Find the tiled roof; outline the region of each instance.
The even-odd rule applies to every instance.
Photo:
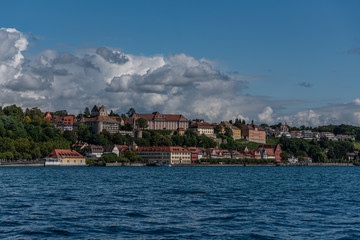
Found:
[[[62,157],[75,158],[83,158],[83,156],[81,154],[74,150],[60,149],[55,149],[46,157],[49,158],[58,158]]]
[[[118,144],[114,145],[118,148],[119,152],[124,152],[128,150],[129,148],[129,146],[125,145],[116,145]]]
[[[204,122],[197,122],[195,123],[191,125],[190,124],[190,128],[204,128],[213,129],[214,127],[214,126],[208,123]]]
[[[159,146],[157,147],[138,147],[136,150],[136,152],[188,152],[190,151],[182,147],[178,146],[169,147],[165,146]]]
[[[281,147],[278,145],[259,145],[257,148],[257,150],[264,149],[267,153],[267,155],[275,155],[275,152],[278,147]]]
[[[197,147],[188,147],[187,149],[192,153],[199,153],[202,151]]]
[[[107,116],[97,116],[95,117],[85,118],[83,117],[80,121],[80,123],[91,122],[118,122],[111,117]]]
[[[134,114],[130,117],[137,118],[143,118],[148,121],[154,120],[157,119],[163,119],[167,121],[188,121],[183,115],[167,114],[160,114],[159,112],[155,112],[151,114]]]
[[[95,145],[91,144],[85,147],[85,149],[86,152],[98,153],[102,153],[104,152],[104,148],[102,146],[98,145]]]
[[[243,130],[244,129],[255,130],[255,128],[257,128],[259,132],[260,131],[266,131],[261,127],[257,126],[253,124],[249,124],[251,125],[242,125]]]

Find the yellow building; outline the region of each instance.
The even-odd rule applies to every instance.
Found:
[[[61,149],[54,149],[45,159],[45,166],[84,166],[86,165],[84,156],[83,156],[79,153],[73,150]]]
[[[241,133],[241,129],[235,126],[232,126],[233,138],[236,139],[241,139],[242,137]]]
[[[173,147],[137,147],[135,151],[137,156],[143,158],[147,163],[152,164],[157,164],[161,165],[163,164],[167,165],[182,164],[191,164],[191,152],[184,148],[182,147],[177,146]]]
[[[227,128],[231,129],[233,135],[232,136],[235,140],[237,139],[241,139],[242,137],[241,133],[241,129],[235,126],[228,122],[221,122],[220,125],[222,128],[221,133],[225,134],[225,128]]]

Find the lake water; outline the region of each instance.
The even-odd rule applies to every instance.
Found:
[[[80,168],[34,167],[12,168],[0,168],[0,239],[163,239],[360,239],[360,167],[128,167],[100,168],[84,167]]]

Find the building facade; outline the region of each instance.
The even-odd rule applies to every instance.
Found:
[[[198,135],[202,135],[203,134],[207,136],[215,136],[214,131],[214,126],[208,123],[204,122],[194,122],[188,127],[197,133]]]
[[[134,149],[135,151],[137,156],[143,158],[147,163],[152,164],[170,165],[183,164],[191,164],[191,152],[188,150],[182,147],[176,146],[172,147],[138,147]]]
[[[45,166],[85,166],[86,164],[84,156],[83,156],[79,153],[73,150],[61,149],[54,149],[45,159]]]
[[[135,123],[137,119],[142,118],[146,120],[148,125],[149,126],[145,129],[152,130],[177,130],[181,128],[182,128],[186,131],[187,130],[189,126],[189,122],[183,115],[167,114],[160,114],[159,112],[155,112],[151,114],[134,114],[130,117],[133,119],[133,123],[134,127],[137,127]]]
[[[275,145],[260,145],[257,147],[257,151],[259,151],[261,155],[261,158],[264,159],[274,160],[277,162],[281,162],[281,148],[279,144]]]
[[[97,134],[103,132],[101,131],[106,130],[111,133],[115,133],[119,132],[119,122],[115,119],[109,116],[108,115],[106,108],[103,106],[99,107],[95,105],[92,110],[91,113],[91,117],[87,118],[83,117],[80,121],[79,123],[87,126],[91,128],[92,132]]]
[[[243,125],[242,128],[242,133],[243,137],[250,141],[254,142],[266,144],[266,133],[264,129],[260,127],[253,124],[249,124],[251,125]]]

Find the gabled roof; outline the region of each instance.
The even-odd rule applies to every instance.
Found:
[[[203,122],[196,122],[192,124],[191,123],[190,128],[203,128],[210,129],[214,129],[214,126],[209,123]]]
[[[81,154],[74,150],[60,149],[55,149],[46,157],[49,158],[59,158],[63,157],[72,158],[84,158]]]
[[[178,146],[166,147],[168,146],[161,146],[155,147],[155,146],[153,147],[137,147],[136,152],[190,152],[190,151],[182,147]]]
[[[93,117],[87,118],[83,117],[80,121],[80,123],[91,122],[118,122],[111,117],[109,116],[95,116],[97,117]]]
[[[148,121],[149,121],[157,119],[163,119],[167,121],[188,121],[184,116],[180,114],[181,115],[169,114],[160,114],[159,112],[155,112],[151,114],[138,114],[136,113],[131,116],[133,118],[143,118]]]
[[[279,148],[281,151],[279,143],[278,145],[259,145],[257,148],[257,150],[265,150],[268,156],[270,156],[275,155],[275,151]]]
[[[124,152],[128,150],[129,150],[129,146],[125,145],[120,145],[116,144],[115,146],[118,148],[119,152]]]
[[[251,124],[247,125],[242,125],[242,129],[254,130],[257,129],[259,131],[265,131],[262,127],[254,125],[255,124]]]
[[[104,152],[112,152],[116,146],[114,146],[108,145],[110,146],[105,146],[104,148]]]
[[[102,146],[98,145],[91,144],[85,147],[85,152],[98,153],[102,153],[104,152],[104,148]]]
[[[196,154],[200,153],[202,151],[197,147],[189,147],[187,148],[191,153]]]

